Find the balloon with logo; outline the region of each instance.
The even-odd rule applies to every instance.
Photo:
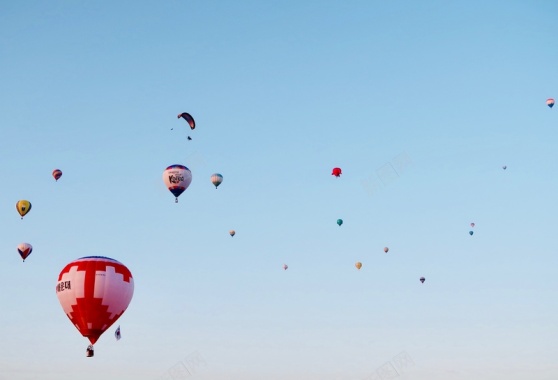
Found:
[[[190,170],[185,166],[176,164],[171,166],[167,167],[163,173],[163,178],[164,182],[168,189],[175,197],[175,203],[178,203],[178,198],[189,186],[192,180],[192,174]]]
[[[332,175],[334,175],[336,177],[341,177],[339,176],[343,173],[342,172],[341,168],[336,167],[332,169]]]
[[[550,99],[547,99],[546,103],[549,108],[552,108],[554,106],[555,102],[553,98],[548,98]]]
[[[178,114],[178,118],[183,118],[189,125],[192,131],[193,129],[194,131],[196,124],[195,126],[195,122],[193,118],[189,113],[184,112],[180,114]]]
[[[58,180],[59,179],[60,179],[62,175],[62,171],[58,169],[55,169],[52,173],[52,175],[57,182]]]
[[[20,243],[17,247],[18,252],[23,260],[23,263],[27,257],[32,253],[32,249],[33,249],[32,245],[28,243]]]
[[[218,173],[214,173],[213,175],[212,173],[211,180],[212,184],[214,185],[216,189],[221,184],[223,180],[223,176],[222,175]]]
[[[114,259],[102,256],[89,256],[72,261],[64,267],[58,276],[56,287],[56,294],[64,312],[80,333],[90,341],[87,351],[87,357],[93,356],[93,346],[104,332],[116,322],[126,310],[132,298],[134,290],[134,282],[131,272],[125,265]]]
[[[16,209],[20,215],[21,217],[21,219],[31,210],[32,206],[30,202],[26,200],[21,200],[16,203]]]

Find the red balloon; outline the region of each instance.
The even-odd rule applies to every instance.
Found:
[[[334,175],[339,178],[342,173],[341,168],[335,167],[332,171],[332,175]]]
[[[57,181],[62,175],[62,171],[58,169],[54,169],[56,170],[53,170],[52,174],[55,180]]]
[[[56,289],[57,296],[64,311],[72,323],[84,337],[88,338],[92,346],[108,328],[117,321],[127,308],[133,295],[134,285],[132,274],[126,266],[113,259],[100,256],[91,256],[78,259],[66,265],[59,274]]]

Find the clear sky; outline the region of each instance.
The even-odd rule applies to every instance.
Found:
[[[555,380],[558,376],[556,215],[558,110],[546,107],[545,99],[558,96],[557,1],[307,1],[0,1],[0,282],[0,380],[57,379],[341,380],[390,379],[387,367],[397,370],[397,378],[413,380]],[[85,358],[86,341],[63,313],[54,291],[58,274],[69,261],[89,255],[109,256],[127,265],[135,278],[135,292],[127,312],[97,341],[94,358]],[[177,204],[162,182],[163,170],[174,163],[189,166],[194,179]],[[33,209],[22,221],[13,206],[20,198],[32,201]],[[21,241],[33,244],[33,253],[23,264],[15,248]],[[189,111],[198,123],[194,132],[176,114]],[[214,171],[225,179],[216,191],[209,179]],[[194,354],[206,363],[194,368],[186,360]],[[57,167],[64,173],[57,183],[50,174]],[[122,340],[114,340],[115,325],[121,325]],[[396,357],[412,358],[412,365],[402,366]],[[344,171],[339,179],[330,174],[336,165]]]

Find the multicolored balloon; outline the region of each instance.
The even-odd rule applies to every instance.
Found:
[[[211,177],[211,181],[212,183],[215,187],[217,189],[220,184],[221,184],[223,180],[223,176],[222,175],[218,173],[213,173]]]
[[[176,164],[171,166],[167,167],[163,173],[163,180],[168,189],[175,197],[175,203],[178,203],[178,198],[189,186],[192,180],[192,174],[190,170],[185,166]]]
[[[21,219],[31,210],[32,206],[30,202],[26,200],[21,200],[16,203],[16,209],[20,215],[21,217]]]
[[[553,98],[548,98],[550,99],[547,99],[546,103],[549,108],[552,108],[553,107],[555,102]]]
[[[58,169],[55,169],[52,173],[52,175],[57,182],[59,180],[62,175],[62,171]]]
[[[31,244],[27,243],[20,243],[17,247],[18,252],[23,260],[24,263],[25,261],[25,260],[32,252],[33,248]]]
[[[231,237],[235,236],[235,230],[230,230],[229,233]]]
[[[183,118],[189,125],[192,130],[194,130],[196,125],[195,126],[195,122],[193,118],[189,113],[184,112],[180,114],[178,114],[178,118]]]
[[[341,168],[335,167],[332,171],[332,175],[336,176],[337,177],[341,177],[339,176],[343,173],[342,172]]]
[[[389,248],[388,247],[384,247],[384,252],[387,253],[389,252]]]
[[[342,219],[338,219],[337,222],[338,226],[341,226],[343,224],[343,220]]]
[[[362,263],[361,262],[357,262],[356,261],[355,266],[359,271],[361,269],[362,265]]]
[[[127,308],[132,298],[134,290],[134,281],[130,270],[123,264],[116,260],[101,256],[90,256],[81,258],[71,262],[64,267],[58,276],[58,281],[56,287],[56,294],[64,312],[73,324],[84,337],[88,338],[91,344],[88,348],[88,356],[93,356],[93,346],[103,333],[120,318]]]

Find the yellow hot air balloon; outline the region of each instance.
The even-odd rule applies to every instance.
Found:
[[[26,200],[21,200],[16,203],[16,209],[20,215],[21,217],[21,219],[31,210],[32,206],[30,202]]]
[[[362,263],[361,262],[357,262],[356,261],[355,266],[359,271],[361,269],[362,265]]]

